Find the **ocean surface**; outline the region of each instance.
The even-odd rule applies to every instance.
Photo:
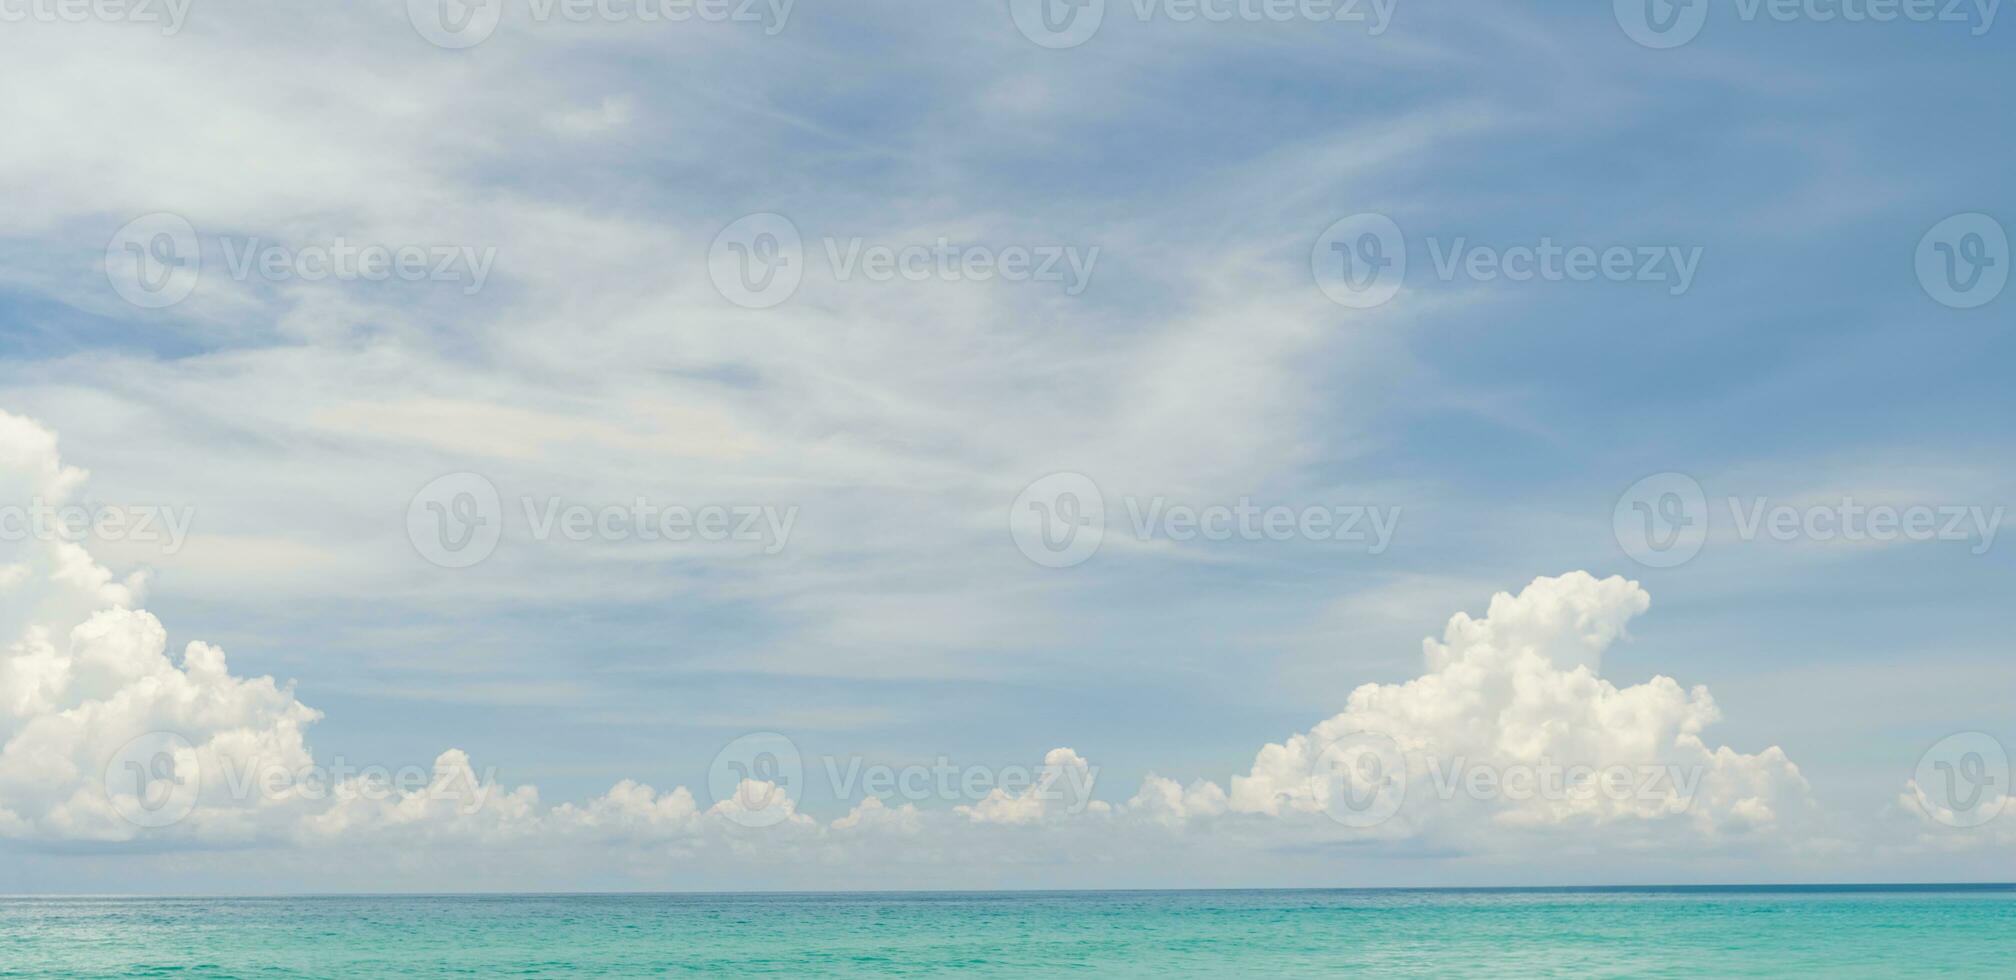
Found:
[[[1402,975],[1579,976],[1912,976],[1955,973],[2010,976],[2016,943],[2016,886],[1723,888],[1556,890],[1442,890],[408,896],[249,898],[0,898],[0,977],[141,976],[211,977],[740,976],[1051,976],[1071,973],[1121,977]]]

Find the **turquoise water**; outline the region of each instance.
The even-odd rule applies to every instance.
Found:
[[[2007,974],[2016,943],[2016,887],[1970,889],[1727,889],[1266,891],[871,894],[399,896],[206,899],[0,898],[0,977],[55,976],[321,977],[803,975],[861,976],[924,975],[1044,976],[1079,972],[1112,976],[1535,975],[1687,976]]]

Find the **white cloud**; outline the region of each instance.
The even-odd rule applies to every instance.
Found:
[[[1017,825],[1035,823],[1062,815],[1074,815],[1081,812],[1104,814],[1111,810],[1107,804],[1090,798],[1096,779],[1096,768],[1071,748],[1058,748],[1048,752],[1031,785],[1017,794],[995,787],[975,805],[957,807],[955,811],[974,822]]]
[[[1810,817],[1806,783],[1796,767],[1775,746],[1751,755],[1707,744],[1701,735],[1720,716],[1706,688],[1685,689],[1667,676],[1619,689],[1592,670],[1603,651],[1623,636],[1626,621],[1649,607],[1649,597],[1635,582],[1576,573],[1535,580],[1517,595],[1498,593],[1482,620],[1456,613],[1441,640],[1424,640],[1426,672],[1402,684],[1366,684],[1351,693],[1344,711],[1301,734],[1260,749],[1248,773],[1232,777],[1227,793],[1207,784],[1179,790],[1170,780],[1155,780],[1132,805],[1167,822],[1226,813],[1291,817],[1322,814],[1339,817],[1341,826],[1383,839],[1419,837],[1484,851],[1515,844],[1533,832],[1610,832],[1632,840],[1651,834],[1676,849],[1778,831],[1783,823]],[[1339,792],[1384,792],[1394,801],[1391,815],[1339,809]],[[1379,758],[1379,780],[1363,781],[1354,766],[1362,759]]]
[[[303,733],[322,716],[270,678],[235,678],[217,647],[191,642],[173,662],[162,625],[75,544],[28,539],[9,558],[37,574],[11,591],[32,591],[0,667],[0,808],[4,834],[33,839],[161,839],[210,843],[285,841],[304,847],[351,841],[507,841],[539,838],[631,847],[686,847],[714,838],[741,854],[897,835],[925,847],[952,847],[993,827],[1125,835],[1143,827],[1193,834],[1244,820],[1231,837],[1433,839],[1484,850],[1548,828],[1584,834],[1637,824],[1674,846],[1771,833],[1806,816],[1806,785],[1776,747],[1749,754],[1703,740],[1719,715],[1707,691],[1661,678],[1621,689],[1600,678],[1592,667],[1650,601],[1638,584],[1573,572],[1495,596],[1482,620],[1459,612],[1440,638],[1423,642],[1426,671],[1406,684],[1368,684],[1354,691],[1340,715],[1261,752],[1228,786],[1150,776],[1123,806],[1096,800],[1097,766],[1070,748],[1051,749],[1027,787],[993,789],[982,800],[950,809],[891,808],[870,799],[827,826],[803,814],[777,785],[748,779],[730,798],[703,808],[683,785],[663,792],[627,779],[587,804],[544,807],[531,786],[501,787],[458,750],[443,751],[429,772],[336,774],[325,784],[304,784],[297,773],[317,768]],[[121,748],[152,731],[180,737],[200,781],[188,815],[148,832],[120,812],[142,801],[119,799]],[[1373,825],[1324,819],[1342,786],[1323,764],[1328,746],[1367,731],[1403,753],[1404,805]],[[1632,795],[1597,792],[1473,793],[1463,776],[1481,767],[1501,776],[1522,768],[1620,767],[1667,776],[1667,782]],[[0,451],[15,489],[67,499],[84,475],[59,463],[53,438],[36,423],[0,414]]]
[[[1814,816],[1801,773],[1776,747],[1749,754],[1704,740],[1719,713],[1708,693],[1662,676],[1620,689],[1592,669],[1650,599],[1635,582],[1574,572],[1493,597],[1483,618],[1456,613],[1441,638],[1424,641],[1425,672],[1406,683],[1361,685],[1338,715],[1257,753],[1249,770],[1221,784],[1149,776],[1124,804],[1098,799],[1097,766],[1069,747],[1050,750],[1026,787],[995,789],[971,804],[932,808],[865,798],[830,823],[803,813],[780,786],[752,779],[708,807],[682,786],[664,792],[628,779],[585,803],[547,806],[532,786],[504,787],[453,748],[423,771],[338,772],[321,783],[300,776],[327,771],[309,750],[304,732],[322,716],[273,679],[234,677],[221,650],[197,641],[171,660],[162,623],[134,606],[140,596],[70,543],[26,540],[5,557],[35,576],[10,588],[12,642],[0,663],[0,835],[40,841],[151,840],[164,845],[273,847],[307,851],[365,843],[399,852],[438,845],[584,848],[601,856],[631,852],[670,861],[733,858],[757,868],[806,859],[841,867],[872,861],[894,841],[910,861],[973,861],[1033,832],[1064,859],[1165,847],[1225,850],[1330,841],[1408,842],[1515,856],[1549,834],[1587,846],[1688,851],[1810,833]],[[0,414],[0,449],[10,493],[76,493],[84,474],[60,464],[53,435],[33,422]],[[1336,806],[1344,791],[1381,792],[1399,790],[1393,809],[1369,821]],[[1337,756],[1331,747],[1369,738],[1393,747],[1386,773],[1361,772],[1362,755]],[[1633,775],[1618,793],[1572,778],[1578,767]],[[165,751],[134,757],[130,744],[153,733],[173,733]],[[1499,782],[1479,794],[1470,780],[1481,770]],[[1532,780],[1531,793],[1513,788],[1522,771]]]

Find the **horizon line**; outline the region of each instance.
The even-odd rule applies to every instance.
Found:
[[[1147,888],[866,889],[829,889],[497,891],[361,891],[245,893],[95,893],[37,892],[0,894],[0,901],[32,899],[117,900],[248,900],[374,898],[475,898],[710,897],[927,896],[1282,893],[1470,893],[1699,892],[1863,892],[2016,891],[2016,881],[1987,881],[1979,882],[1922,882],[1631,884],[1419,886],[1328,886]]]

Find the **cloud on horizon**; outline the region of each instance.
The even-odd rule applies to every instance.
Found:
[[[1767,849],[1840,859],[1851,853],[1819,815],[1798,768],[1775,746],[1747,754],[1703,739],[1720,714],[1705,687],[1686,688],[1664,675],[1621,688],[1597,675],[1601,657],[1651,601],[1637,582],[1573,572],[1493,596],[1483,618],[1456,612],[1441,638],[1424,640],[1424,672],[1406,683],[1361,685],[1336,716],[1257,752],[1247,773],[1185,786],[1153,774],[1129,797],[1096,798],[1094,765],[1068,747],[1051,750],[1023,789],[997,788],[972,804],[923,807],[865,796],[846,815],[823,822],[797,811],[790,789],[752,777],[711,805],[683,786],[662,791],[627,778],[588,802],[547,805],[532,786],[501,787],[459,749],[445,749],[421,781],[395,786],[356,774],[322,792],[282,776],[316,769],[307,731],[323,716],[274,679],[233,676],[221,650],[198,640],[171,659],[162,623],[140,608],[144,581],[117,578],[73,541],[32,538],[11,542],[0,568],[10,641],[0,660],[0,835],[21,844],[147,844],[154,852],[227,848],[312,854],[362,847],[416,862],[438,848],[468,856],[524,850],[675,871],[684,862],[746,861],[752,869],[811,862],[830,869],[889,860],[967,865],[1009,861],[1028,846],[1088,860],[1147,861],[1204,848],[1236,853],[1343,844],[1531,863],[1564,846],[1586,853],[1712,854]],[[0,412],[0,473],[9,503],[61,506],[78,498],[86,475],[58,458],[55,435],[35,422]],[[2008,816],[1972,835],[1983,846],[2008,839]]]

